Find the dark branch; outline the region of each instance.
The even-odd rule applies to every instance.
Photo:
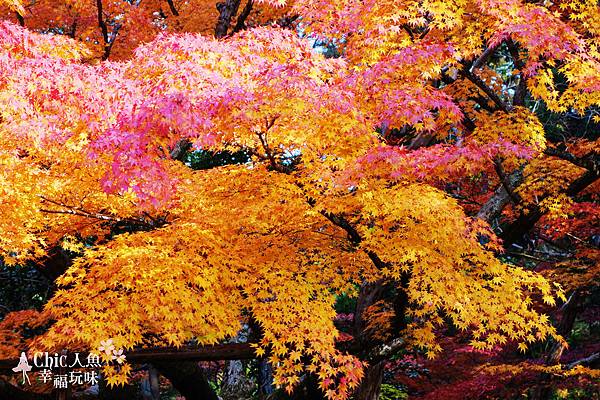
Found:
[[[474,84],[486,94],[501,110],[507,113],[511,111],[512,107],[504,102],[481,78],[471,71],[471,67],[465,64],[462,70],[462,74],[470,81]]]
[[[125,353],[128,362],[137,363],[153,363],[159,361],[165,362],[172,361],[207,361],[230,360],[240,360],[257,358],[250,343],[228,343],[207,346],[193,347],[168,347],[141,349],[130,351]],[[5,360],[0,360],[0,371],[12,369],[19,361],[15,359],[9,359]],[[75,353],[70,353],[67,358],[67,363],[70,364],[75,360]],[[85,358],[88,354],[80,354],[81,359]]]
[[[575,361],[570,363],[566,366],[566,369],[572,369],[575,367],[580,365],[585,366],[592,366],[597,365],[600,361],[600,351],[589,356]]]
[[[251,12],[253,5],[253,0],[248,0],[245,7],[237,18],[236,24],[234,28],[232,33],[235,33],[240,31],[246,28],[245,22],[247,18]]]
[[[219,12],[219,17],[215,29],[215,37],[220,38],[226,37],[232,20],[232,19],[237,13],[241,0],[227,0],[223,2],[217,3],[216,7]]]
[[[144,229],[151,229],[160,226],[156,224],[157,220],[148,221],[143,218],[121,218],[110,215],[107,215],[100,212],[87,211],[79,207],[68,205],[61,202],[50,199],[40,195],[42,201],[60,207],[58,210],[52,209],[39,209],[40,212],[51,214],[65,214],[84,217],[87,218],[117,223],[124,223],[140,227]]]
[[[69,34],[69,38],[70,37],[74,39],[76,34],[76,31],[78,23],[78,19],[76,18],[75,18],[72,25],[71,26]]]
[[[569,152],[550,147],[548,147],[544,150],[544,154],[562,159],[570,162],[575,165],[588,170],[594,172],[598,175],[600,171],[600,156],[594,153],[587,155],[589,156],[579,158]]]
[[[480,209],[477,214],[477,218],[484,220],[490,223],[499,215],[510,200],[510,196],[506,189],[508,186],[513,192],[523,177],[521,170],[517,170],[509,175],[506,181],[499,186],[492,195]]]
[[[507,46],[513,60],[514,65],[519,72],[519,82],[515,91],[512,102],[513,106],[525,106],[525,98],[527,91],[526,79],[523,70],[525,66],[523,61],[519,55],[519,49],[516,43],[511,39],[507,39]]]
[[[520,203],[521,200],[519,196],[514,192],[514,188],[509,178],[506,174],[502,165],[502,161],[499,158],[495,158],[493,162],[495,171],[500,179],[502,185],[512,201],[516,204]]]
[[[167,0],[167,2],[169,6],[171,13],[175,16],[179,16],[179,13],[174,4],[173,0]]]
[[[122,26],[123,25],[119,23],[114,26],[112,33],[109,38],[109,41],[105,44],[105,48],[104,53],[102,57],[102,60],[107,60],[109,57],[113,46],[116,40],[116,38]]]
[[[341,228],[346,231],[350,240],[353,245],[357,246],[362,242],[362,238],[357,230],[342,216],[338,215],[328,212],[324,211],[320,211],[321,214],[335,225]],[[378,269],[382,269],[387,266],[385,262],[374,252],[370,250],[365,250],[365,252],[373,263]]]
[[[473,62],[472,67],[473,69],[477,69],[482,67],[487,61],[491,55],[495,52],[498,47],[500,46],[501,42],[500,42],[492,46],[487,47],[481,55]]]
[[[97,21],[102,33],[102,35],[105,45],[107,45],[109,41],[108,32],[108,28],[103,15],[103,7],[102,0],[96,0],[97,14]]]
[[[505,229],[501,236],[504,241],[504,246],[506,247],[517,241],[533,228],[536,223],[537,223],[545,213],[536,205],[526,212],[521,213],[519,217]],[[599,176],[597,172],[588,170],[588,171],[572,182],[564,191],[567,196],[571,197],[575,196],[597,180]]]
[[[18,22],[21,27],[25,27],[25,23],[23,15],[22,16],[19,12],[15,12]]]

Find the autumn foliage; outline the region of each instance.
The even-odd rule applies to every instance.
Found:
[[[600,99],[600,14],[597,2],[583,0],[535,3],[518,0],[398,1],[310,0],[219,3],[199,1],[98,2],[44,0],[37,2],[3,3],[0,29],[0,257],[8,267],[34,263],[43,272],[59,251],[69,255],[68,267],[55,275],[56,290],[41,312],[23,311],[0,321],[0,357],[14,357],[16,349],[96,349],[106,338],[125,349],[195,343],[210,345],[234,338],[243,324],[252,323],[259,336],[253,344],[257,356],[266,356],[274,370],[274,384],[292,392],[311,373],[328,399],[371,398],[363,394],[376,365],[400,352],[415,352],[433,360],[443,352],[442,342],[455,350],[459,347],[443,332],[456,329],[471,352],[490,352],[509,347],[525,352],[545,341],[565,350],[567,332],[553,324],[549,315],[575,291],[589,296],[598,280],[598,131]],[[341,347],[335,305],[341,295],[357,299],[351,348]],[[510,254],[542,251],[530,243],[543,237],[569,255],[532,269]],[[213,154],[244,153],[248,161],[201,170],[192,168],[188,156],[201,151]],[[17,334],[24,318],[47,328],[30,340]],[[126,383],[130,369],[106,369],[109,383]],[[334,47],[337,57],[326,57],[315,43]],[[574,115],[588,120],[586,127],[565,122]],[[590,375],[584,367],[572,375]],[[521,371],[535,371],[520,363]]]

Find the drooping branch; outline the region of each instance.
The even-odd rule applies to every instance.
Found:
[[[596,181],[599,177],[599,170],[589,170],[570,184],[567,188],[565,192],[566,195],[572,197],[578,194]]]
[[[600,361],[600,352],[596,352],[586,357],[567,364],[566,369],[572,369],[579,365],[586,366],[591,366],[598,365]]]
[[[194,347],[190,346],[177,348],[173,347],[149,348],[129,351],[125,353],[128,362],[137,363],[173,362],[192,361],[244,360],[257,358],[254,352],[254,348],[248,343],[228,343],[226,344],[218,344],[207,346]],[[10,359],[6,360],[0,360],[0,371],[10,370],[18,363],[18,359]],[[68,353],[67,358],[68,365],[75,361],[75,353]],[[80,354],[81,359],[85,358],[88,354]]]

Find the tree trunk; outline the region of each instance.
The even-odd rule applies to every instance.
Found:
[[[296,389],[290,398],[290,400],[325,400],[324,394],[320,389],[316,377],[309,374],[300,386]]]
[[[579,308],[579,304],[581,300],[580,292],[576,290],[569,299],[563,306],[561,320],[557,327],[557,333],[564,337],[569,335],[571,333]],[[548,382],[551,378],[550,374],[545,373],[540,376],[542,382],[533,391],[532,396],[532,400],[544,400],[551,397],[551,386]],[[547,365],[554,365],[558,364],[565,348],[561,342],[554,342],[548,352],[547,352],[545,361]]]
[[[215,29],[215,37],[222,38],[226,36],[232,20],[237,13],[241,0],[225,0],[224,2],[220,2],[216,5],[219,15],[217,23]]]
[[[246,371],[247,361],[237,360],[228,360],[225,365],[225,376],[224,376],[220,395],[223,400],[235,400],[251,398],[256,384],[247,376]],[[230,341],[232,343],[247,343],[251,332],[248,324],[244,324],[239,331],[237,336]]]
[[[160,394],[159,377],[158,372],[154,366],[150,366],[148,370],[148,374],[147,378],[142,381],[142,394],[143,400],[160,400]]]
[[[244,362],[240,360],[229,360],[225,366],[225,376],[223,380],[223,385],[220,394],[223,400],[236,400],[250,398],[254,388],[254,382],[246,376]]]
[[[564,337],[570,334],[574,325],[576,317],[578,313],[581,297],[580,293],[577,289],[571,296],[568,301],[563,307],[561,319],[557,327],[557,333]],[[546,364],[550,365],[554,365],[560,362],[560,359],[565,348],[561,342],[554,342],[546,358]]]
[[[258,359],[258,375],[257,379],[258,387],[258,392],[259,400],[264,400],[268,398],[272,395],[274,391],[273,380],[273,372],[271,366],[266,359]]]
[[[197,362],[157,362],[153,364],[161,374],[170,380],[174,388],[187,400],[219,400],[217,395],[211,387],[202,370],[199,366]]]
[[[372,305],[383,297],[385,290],[384,285],[379,282],[369,284],[362,285],[358,298],[354,316],[354,324],[353,331],[355,340],[358,344],[360,350],[359,353],[363,359],[369,354],[371,344],[369,339],[365,333],[366,323],[364,316],[365,311]],[[365,371],[365,375],[354,395],[354,399],[359,400],[375,400],[378,398],[383,376],[383,363],[379,363],[369,367]]]
[[[376,400],[379,398],[384,370],[384,362],[380,362],[372,366],[369,366],[365,371],[365,375],[359,387],[354,395],[354,400]]]
[[[364,284],[361,288],[358,297],[354,317],[353,335],[355,339],[359,344],[361,348],[365,350],[365,353],[368,353],[368,343],[369,341],[365,334],[366,322],[364,319],[364,314],[367,309],[382,298],[384,294],[384,285],[380,282]]]

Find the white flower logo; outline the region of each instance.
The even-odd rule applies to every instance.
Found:
[[[104,352],[108,357],[112,356],[112,352],[114,351],[115,347],[113,344],[112,339],[107,339],[109,340],[102,341],[100,342],[101,346],[97,349],[101,352]]]
[[[119,349],[117,352],[117,350],[113,350],[112,353],[112,360],[114,360],[118,363],[122,365],[125,360],[125,356],[123,353],[123,349]]]

